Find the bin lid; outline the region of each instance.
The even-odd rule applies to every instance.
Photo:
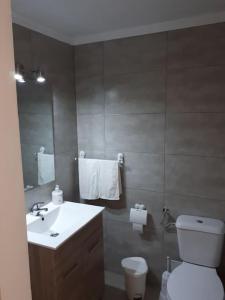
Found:
[[[148,267],[145,259],[141,257],[127,257],[129,258],[124,258],[121,262],[122,267],[125,269],[125,272],[135,275],[139,275],[146,274],[148,270]]]

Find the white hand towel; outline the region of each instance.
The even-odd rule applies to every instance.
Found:
[[[122,191],[120,169],[119,165],[117,161],[107,160],[99,160],[99,198],[107,200],[118,200],[120,199],[120,195]]]
[[[55,176],[54,159],[54,155],[52,154],[46,154],[38,152],[38,185],[43,185],[47,183],[55,180]]]
[[[99,179],[99,161],[95,159],[91,159],[79,158],[79,179],[80,197],[83,199],[91,200],[98,199],[99,197],[98,185]]]

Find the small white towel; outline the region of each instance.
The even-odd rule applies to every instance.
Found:
[[[99,161],[95,159],[91,159],[79,158],[79,181],[80,197],[83,199],[90,200],[94,200],[99,198],[98,182],[99,178]]]
[[[43,185],[47,183],[55,180],[55,176],[54,159],[54,155],[52,154],[46,154],[38,152],[38,185]]]
[[[107,200],[119,200],[122,190],[121,182],[120,169],[119,165],[117,161],[109,160],[99,160],[99,198]]]
[[[120,169],[119,165],[117,161],[92,159],[79,158],[79,176],[80,198],[88,200],[102,199],[109,200],[119,200],[121,193],[122,189],[121,182]]]

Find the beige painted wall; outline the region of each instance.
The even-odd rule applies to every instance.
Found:
[[[10,0],[0,0],[0,274],[1,300],[31,300],[29,273],[28,256],[24,210],[24,198],[22,176],[18,121],[17,106],[15,83],[13,76],[13,70],[14,66],[13,55]]]

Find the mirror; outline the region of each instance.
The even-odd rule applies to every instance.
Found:
[[[55,180],[54,155],[53,128],[53,119],[52,90],[50,84],[46,82],[42,84],[32,81],[27,81],[23,83],[17,83],[17,95],[19,118],[22,159],[24,186],[24,190],[26,191],[35,187],[46,184]]]

